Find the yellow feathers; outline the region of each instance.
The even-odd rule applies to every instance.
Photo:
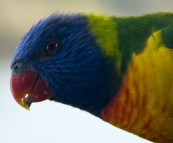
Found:
[[[119,92],[112,102],[102,111],[102,115],[103,119],[109,122],[114,125],[133,133],[152,141],[156,142],[165,143],[173,142],[173,50],[168,48],[163,45],[160,31],[157,31],[150,36],[146,42],[146,44],[142,52],[138,54],[133,53],[131,62],[129,64],[126,74],[124,78]]]

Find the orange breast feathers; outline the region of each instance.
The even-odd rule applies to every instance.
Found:
[[[144,49],[141,53],[132,55],[132,59],[129,64],[128,68],[124,77],[122,83],[121,87],[117,95],[112,99],[110,103],[101,113],[102,119],[118,127],[135,134],[139,136],[154,142],[158,142],[163,143],[173,142],[173,50],[168,48],[163,44],[161,44],[161,39],[160,30],[149,37],[147,41]]]

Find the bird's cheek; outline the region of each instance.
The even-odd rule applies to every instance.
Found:
[[[34,71],[30,70],[26,70],[26,71],[20,73],[16,73],[12,74],[10,81],[10,87],[12,94],[14,98],[17,102],[18,104],[27,109],[29,109],[30,106],[32,102],[37,102],[45,100],[50,98],[54,95],[53,94],[46,84],[45,80],[39,77],[37,73]]]

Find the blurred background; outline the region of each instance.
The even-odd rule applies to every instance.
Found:
[[[30,111],[27,111],[19,106],[13,99],[10,92],[9,86],[10,70],[9,66],[12,54],[20,39],[25,32],[30,28],[33,23],[46,16],[47,16],[56,11],[65,12],[88,12],[107,13],[111,15],[124,16],[141,14],[162,11],[173,11],[173,0],[106,0],[84,0],[86,1],[78,0],[0,0],[0,73],[0,86],[1,92],[0,97],[0,143],[70,143],[107,143],[105,142],[114,143],[149,143],[148,141],[114,127],[107,123],[83,111],[62,104],[49,101],[45,101],[38,104],[33,104]]]

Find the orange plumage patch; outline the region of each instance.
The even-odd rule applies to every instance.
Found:
[[[110,103],[107,107],[103,109],[101,115],[102,119],[118,127],[138,135],[154,142],[158,142],[162,143],[169,142],[173,142],[173,86],[173,50],[166,47],[162,43],[160,31],[153,33],[147,40],[144,50],[138,54],[133,54],[127,70],[124,76],[121,87],[117,95],[112,99]]]

